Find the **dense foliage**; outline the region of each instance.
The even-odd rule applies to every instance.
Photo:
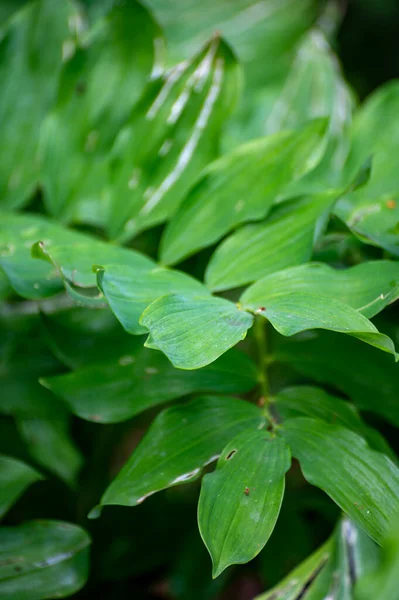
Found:
[[[211,599],[306,600],[396,600],[399,574],[399,473],[397,451],[399,360],[399,323],[393,302],[399,298],[399,81],[389,81],[361,103],[345,79],[332,48],[341,16],[336,4],[309,0],[202,0],[94,1],[79,5],[71,0],[33,0],[5,8],[0,33],[0,324],[0,484],[0,599],[31,600],[61,597]]]

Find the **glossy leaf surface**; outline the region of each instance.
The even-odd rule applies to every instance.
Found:
[[[243,144],[208,167],[202,177],[189,193],[165,232],[161,247],[161,261],[166,264],[173,264],[193,253],[218,241],[227,233],[242,223],[265,218],[269,212],[274,201],[283,196],[288,184],[302,176],[315,165],[320,157],[319,149],[326,125],[325,120],[316,120],[299,131],[283,132]],[[247,186],[250,179],[252,186]]]
[[[0,519],[12,505],[23,493],[31,484],[42,479],[41,474],[27,464],[8,456],[0,455]]]
[[[38,600],[47,598],[64,597],[74,594],[85,584],[88,576],[88,548],[90,541],[88,534],[78,526],[59,521],[46,521],[32,521],[16,527],[0,527],[0,595],[4,598],[9,598],[15,600]]]
[[[241,298],[241,302],[245,307],[255,310],[263,303],[267,303],[270,293],[274,296],[300,292],[312,293],[329,298],[338,300],[352,307],[368,318],[372,317],[382,310],[385,306],[399,298],[399,262],[389,261],[371,261],[346,269],[335,269],[324,263],[310,263],[277,272],[264,278],[257,282],[245,291]]]
[[[326,196],[307,198],[285,203],[275,208],[270,215],[264,222],[246,225],[234,232],[221,243],[213,254],[206,270],[205,279],[207,285],[214,291],[218,291],[241,286],[259,279],[267,275],[288,267],[301,264],[310,260],[317,230],[317,222],[323,215],[328,214],[333,198]]]
[[[204,476],[198,508],[198,518],[200,533],[211,555],[213,564],[213,576],[217,577],[228,565],[248,562],[259,553],[271,535],[278,517],[284,493],[285,477],[291,463],[289,449],[281,439],[272,437],[268,432],[243,432],[232,440],[224,450],[213,473]]]
[[[182,272],[156,267],[150,270],[141,271],[124,266],[110,264],[106,269],[98,268],[97,273],[97,283],[113,312],[127,332],[133,334],[144,333],[148,330],[138,322],[143,312],[152,302],[169,293],[203,295],[208,293],[207,289],[197,280]]]
[[[203,467],[218,458],[224,447],[233,437],[242,431],[251,429],[255,430],[264,425],[265,421],[258,407],[234,398],[219,396],[210,396],[197,399],[187,404],[166,409],[157,416],[143,440],[106,491],[100,504],[117,504],[133,506],[142,502],[150,495],[160,490],[192,480],[198,477]]]
[[[305,478],[312,484],[322,489],[357,523],[376,541],[381,542],[386,533],[389,522],[399,509],[399,469],[388,457],[369,448],[363,438],[351,431],[342,427],[328,424],[316,419],[296,418],[286,422],[282,430],[284,438],[290,447],[294,457],[299,460]]]
[[[255,387],[257,380],[257,370],[255,364],[244,354],[236,350],[232,350],[201,370],[186,371],[174,368],[163,354],[140,347],[136,352],[124,355],[117,361],[94,365],[63,375],[42,379],[40,383],[65,400],[73,414],[94,422],[109,423],[125,420],[150,408],[195,392],[207,393],[243,393]]]
[[[145,310],[139,322],[151,332],[146,342],[147,347],[160,350],[165,353],[174,366],[185,369],[194,369],[206,366],[244,338],[253,321],[252,315],[237,308],[235,304],[224,299],[210,296],[196,296],[186,297],[174,294],[158,299]]]

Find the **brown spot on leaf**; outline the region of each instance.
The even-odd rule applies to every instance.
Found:
[[[244,492],[246,496],[249,496],[250,492],[250,491],[249,487],[245,487],[245,488]]]
[[[397,204],[395,200],[394,199],[390,199],[386,201],[386,206],[387,208],[392,210],[396,208]]]

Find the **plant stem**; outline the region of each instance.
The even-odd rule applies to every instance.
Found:
[[[267,336],[266,334],[267,322],[263,317],[259,316],[255,318],[254,333],[258,348],[259,366],[259,379],[262,396],[266,406],[269,402],[269,397],[270,393],[267,369],[268,358],[267,349]]]

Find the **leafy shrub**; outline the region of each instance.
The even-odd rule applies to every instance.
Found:
[[[1,219],[0,224],[1,362],[0,509],[7,522],[0,530],[0,598],[24,600],[70,596],[146,597],[148,589],[169,598],[211,599],[224,589],[230,599],[242,573],[256,573],[264,590],[261,600],[396,599],[399,536],[390,531],[399,509],[399,473],[391,428],[398,425],[397,321],[391,304],[399,297],[399,182],[396,162],[399,148],[399,82],[388,82],[360,106],[345,80],[331,46],[335,6],[312,2],[188,1],[182,6],[160,0],[88,3],[85,10],[69,1],[33,0],[8,17],[1,30],[0,161]],[[167,53],[160,20],[172,46]],[[224,570],[256,559],[249,567]],[[194,526],[197,503],[200,537]],[[212,558],[214,581],[204,545]],[[153,583],[167,581],[166,592]]]

